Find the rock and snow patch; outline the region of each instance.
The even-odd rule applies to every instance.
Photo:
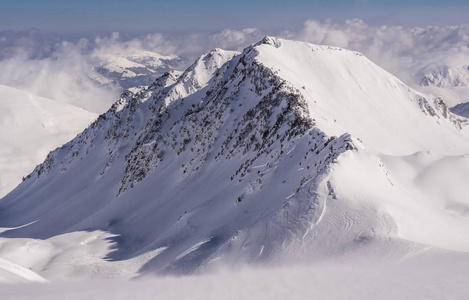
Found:
[[[462,64],[456,64],[452,64],[435,66],[429,66],[418,72],[416,76],[420,76],[421,78],[418,89],[444,98],[447,103],[451,106],[455,106],[469,101],[469,66]]]

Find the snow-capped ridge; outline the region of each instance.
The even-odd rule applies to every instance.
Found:
[[[330,135],[338,135],[347,132],[363,140],[370,150],[385,151],[392,151],[396,153],[414,153],[424,144],[431,148],[439,148],[440,139],[446,139],[446,130],[437,125],[432,133],[433,139],[421,135],[420,130],[411,125],[408,118],[401,119],[405,115],[414,116],[426,124],[425,114],[436,122],[450,123],[457,130],[468,130],[465,121],[448,112],[442,99],[417,92],[392,75],[377,66],[360,53],[340,48],[315,45],[303,42],[277,39],[281,45],[277,48],[269,44],[259,43],[254,47],[257,53],[256,60],[272,70],[281,78],[299,89],[307,100],[310,116],[317,121],[319,126]],[[465,151],[465,143],[453,146],[460,152]],[[356,122],[361,119],[370,126],[363,126],[363,122]],[[416,108],[424,112],[426,114],[417,113]],[[401,136],[402,131],[410,134]],[[430,107],[436,113],[429,113]]]

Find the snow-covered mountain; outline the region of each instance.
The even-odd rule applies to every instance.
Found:
[[[452,65],[441,64],[441,65],[424,68],[417,73],[419,74],[423,74],[419,83],[420,87],[419,87],[422,91],[444,97],[445,100],[451,107],[452,112],[461,116],[468,116],[460,113],[461,107],[464,103],[469,103],[469,65],[458,65],[450,64]]]
[[[4,244],[17,246],[0,248],[0,257],[30,268],[46,278],[67,276],[82,277],[129,277],[150,273],[188,273],[226,264],[283,262],[300,258],[352,257],[359,253],[369,258],[395,258],[403,260],[423,252],[469,251],[468,187],[466,182],[469,177],[469,121],[451,113],[442,99],[416,92],[357,52],[336,48],[267,37],[239,53],[216,49],[204,55],[183,73],[167,72],[147,88],[129,89],[111,108],[75,139],[51,153],[20,186],[0,201],[0,226],[7,229],[0,235]],[[20,245],[31,242],[27,253]]]
[[[94,66],[94,73],[91,73],[94,80],[101,84],[105,84],[114,83],[125,89],[137,86],[147,86],[154,82],[156,78],[169,71],[179,69],[188,63],[185,59],[175,55],[168,55],[164,56],[152,51],[143,50],[139,52],[125,53],[98,53],[93,56]]]
[[[453,99],[454,106],[449,109],[457,115],[469,118],[469,66],[465,65],[463,66],[443,66],[434,70],[433,72],[424,76],[421,85],[427,87],[434,88],[436,92],[443,90],[443,94],[448,98]]]
[[[96,119],[97,115],[71,105],[36,96],[24,91],[10,87],[0,85],[0,197],[2,197],[20,183],[23,177],[30,173],[36,166],[44,160],[50,151],[62,145],[74,137]]]
[[[469,86],[469,66],[449,66],[445,65],[434,69],[433,71],[428,73],[423,76],[422,80],[421,85],[426,86],[431,86],[444,87],[448,88],[450,87],[465,86]]]

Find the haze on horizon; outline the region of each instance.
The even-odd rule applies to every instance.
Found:
[[[257,42],[267,35],[296,40],[341,47],[361,52],[373,61],[409,84],[419,83],[422,69],[440,65],[451,65],[469,61],[469,25],[465,24],[469,10],[469,2],[460,0],[440,1],[397,1],[389,2],[370,0],[347,1],[343,0],[288,1],[250,1],[242,0],[234,2],[209,0],[193,1],[186,0],[170,1],[137,0],[67,1],[52,0],[44,1],[19,0],[15,1],[0,0],[0,85],[12,86],[45,97],[74,104],[77,99],[105,99],[106,107],[117,98],[118,93],[97,90],[87,75],[95,63],[93,58],[97,55],[115,55],[138,54],[148,50],[163,55],[177,55],[185,58],[188,65],[204,53],[214,48],[229,50],[241,50],[249,44]],[[102,112],[102,107],[98,105],[94,112]],[[83,90],[83,81],[89,87]],[[58,81],[62,84],[49,84]]]
[[[154,32],[173,35],[197,34],[202,32],[215,33],[227,28],[236,29],[257,28],[270,34],[287,30],[298,30],[306,20],[313,19],[323,23],[327,20],[340,23],[348,19],[360,19],[373,26],[387,25],[408,27],[433,25],[438,26],[459,25],[466,22],[469,11],[469,2],[460,0],[438,1],[394,1],[390,2],[371,0],[357,0],[353,1],[339,0],[322,0],[308,1],[294,0],[286,2],[277,0],[271,1],[264,0],[258,1],[225,1],[205,0],[195,1],[183,0],[171,1],[131,0],[101,1],[84,0],[80,1],[64,1],[56,0],[42,1],[20,0],[13,1],[0,0],[0,31],[5,30],[21,31],[33,28],[70,37],[105,34],[116,31],[131,34],[142,34]]]

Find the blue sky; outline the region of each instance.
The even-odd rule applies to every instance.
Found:
[[[444,1],[428,0],[407,1],[403,0],[385,1],[363,0],[318,0],[314,1],[296,0],[285,1],[273,0],[235,0],[228,1],[202,0],[196,1],[184,0],[162,1],[138,0],[0,0],[0,30],[23,30],[35,27],[45,32],[74,33],[103,33],[115,31],[127,32],[160,32],[170,34],[182,34],[202,32],[216,32],[226,28],[238,29],[250,27],[260,28],[266,31],[293,30],[300,27],[307,19],[323,20],[330,19],[334,22],[341,22],[347,19],[359,18],[372,25],[391,25],[414,26],[437,25],[458,25],[466,22],[469,11],[469,0],[448,0]]]

